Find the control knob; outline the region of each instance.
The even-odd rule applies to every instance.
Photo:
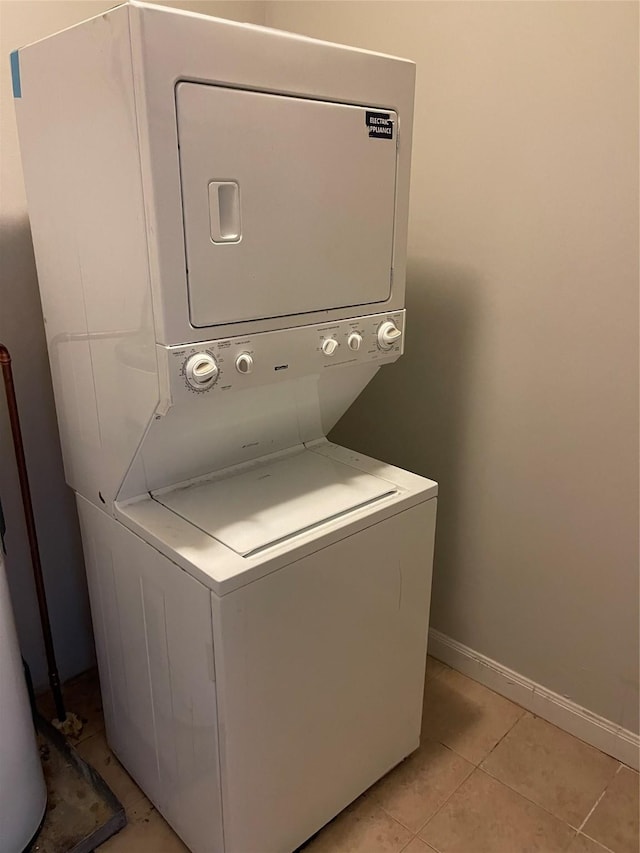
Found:
[[[360,349],[363,339],[361,334],[357,332],[352,332],[347,339],[347,344],[349,348],[353,351],[357,351]]]
[[[213,356],[207,352],[198,352],[190,357],[186,362],[185,371],[187,382],[194,388],[198,390],[204,390],[213,385],[218,377],[219,369]]]
[[[333,338],[328,338],[323,341],[322,346],[322,352],[327,356],[332,356],[335,352],[338,346],[338,342]]]
[[[390,350],[402,335],[402,331],[397,327],[393,321],[389,320],[383,322],[378,329],[377,338],[379,348],[383,350]]]
[[[236,357],[235,365],[238,372],[245,375],[252,372],[254,363],[251,355],[246,352],[242,352]]]

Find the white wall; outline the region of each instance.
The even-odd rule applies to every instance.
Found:
[[[409,326],[406,358],[382,372],[336,429],[334,439],[440,480],[441,491],[432,623],[444,633],[618,723],[637,732],[638,632],[638,253],[638,7],[636,3],[272,2],[190,2],[177,5],[406,56],[418,61],[408,292]],[[0,210],[0,337],[12,350],[55,634],[63,677],[88,666],[92,655],[83,569],[73,502],[64,484],[11,99],[8,51],[111,6],[114,2],[6,2],[0,4],[1,151]],[[22,646],[40,684],[45,678],[35,603],[3,397],[0,393],[0,489],[9,527],[9,572]]]
[[[115,6],[114,0],[20,0],[0,2],[0,267],[0,341],[8,346],[13,356],[15,378],[55,643],[61,675],[64,679],[92,665],[93,651],[83,563],[74,499],[64,480],[35,267],[28,220],[13,107],[9,60],[10,51]],[[36,685],[45,685],[47,678],[27,542],[3,392],[0,388],[0,494],[7,523],[7,568],[23,656],[28,660]],[[208,0],[201,2],[172,2],[167,5],[254,23],[264,23],[264,4],[256,1]]]
[[[432,624],[443,633],[630,730],[638,732],[638,3],[502,2],[268,2],[267,25],[412,58],[418,63],[409,247],[407,355],[395,367],[384,369],[334,431],[334,440],[440,480],[440,493]]]

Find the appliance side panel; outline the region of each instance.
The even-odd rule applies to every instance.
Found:
[[[420,735],[436,510],[435,498],[360,532],[221,598],[212,595],[218,690],[226,844],[230,850],[257,850],[268,853],[296,848],[402,759],[418,747]]]
[[[67,483],[92,502],[109,502],[115,495],[159,398],[148,268],[148,257],[134,97],[128,8],[120,7],[19,51],[21,95],[15,102],[23,167]]]
[[[130,531],[84,499],[77,499],[85,550],[108,741],[121,762],[194,853],[222,853],[222,813],[219,772],[216,694],[210,595],[208,590]]]
[[[159,798],[159,790],[152,709],[152,699],[147,671],[147,655],[140,599],[136,589],[137,571],[131,571],[129,580],[118,572],[117,544],[114,540],[115,522],[80,496],[77,502],[86,566],[107,735],[110,746],[148,796],[156,803]],[[136,564],[131,558],[131,569]]]

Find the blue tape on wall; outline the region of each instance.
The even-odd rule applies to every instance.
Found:
[[[20,77],[19,54],[17,50],[10,53],[11,74],[12,78],[13,96],[15,98],[21,98],[21,82]]]

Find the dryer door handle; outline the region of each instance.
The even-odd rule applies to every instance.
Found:
[[[215,243],[239,242],[241,238],[241,224],[239,184],[235,181],[211,181],[208,186],[209,194],[209,204],[211,240]]]

